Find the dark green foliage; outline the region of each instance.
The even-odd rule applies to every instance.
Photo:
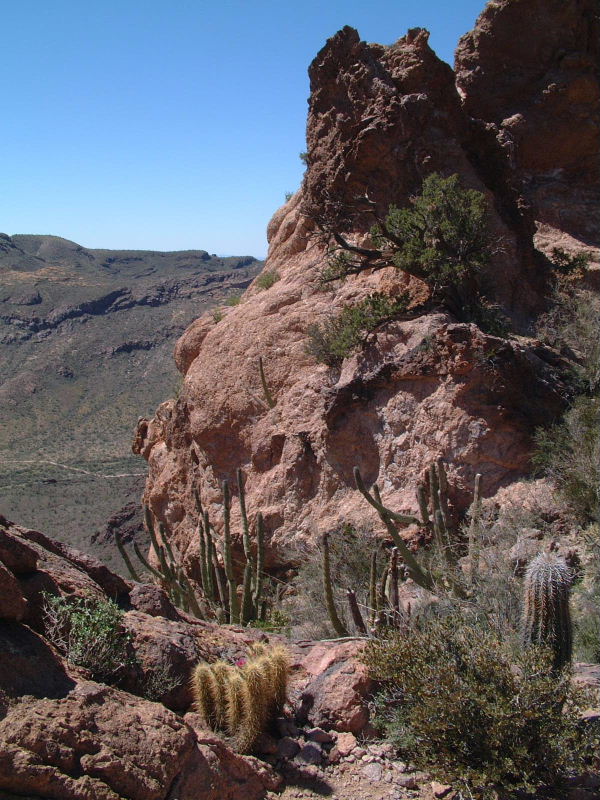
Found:
[[[571,255],[563,249],[555,247],[552,251],[552,256],[551,263],[554,270],[558,273],[564,275],[583,274],[588,269],[590,258],[589,254],[585,252],[580,252],[575,255]]]
[[[318,361],[332,367],[339,366],[343,360],[364,343],[369,333],[398,315],[406,311],[409,298],[407,293],[402,293],[397,299],[376,291],[357,304],[345,306],[338,316],[321,324],[311,325],[307,331],[309,339],[306,347],[307,353]]]
[[[539,785],[553,785],[597,756],[598,736],[583,732],[578,722],[575,706],[577,700],[566,673],[556,675],[550,670],[551,655],[535,647],[517,656],[510,656],[495,635],[457,616],[424,620],[407,633],[393,634],[382,640],[372,640],[365,649],[364,659],[373,678],[382,682],[383,690],[376,703],[379,724],[398,747],[402,756],[431,771],[443,780],[461,784],[468,783],[473,797],[511,796],[515,789],[535,790]]]
[[[534,463],[550,477],[568,505],[582,521],[600,521],[600,398],[581,395],[576,400],[572,407],[566,414],[562,423],[545,430],[539,430],[536,435],[537,451],[534,456]]]
[[[123,626],[123,612],[113,601],[95,598],[64,598],[46,594],[44,598],[44,619],[46,636],[71,663],[89,669],[92,679],[107,683],[114,683],[119,680],[125,670],[134,663],[129,646],[130,638]]]
[[[329,282],[370,269],[380,269],[393,266],[423,281],[430,289],[431,303],[444,306],[461,320],[474,321],[491,333],[506,335],[507,321],[503,319],[499,309],[484,296],[482,281],[484,268],[489,264],[492,248],[485,197],[481,192],[463,188],[456,173],[446,178],[433,172],[423,182],[421,195],[411,198],[408,206],[401,208],[391,204],[384,219],[379,219],[370,231],[374,249],[353,245],[337,230],[328,230],[337,246],[321,276],[322,282]]]
[[[454,284],[458,285],[473,278],[489,262],[490,246],[485,198],[481,192],[461,187],[457,174],[444,178],[434,172],[424,180],[421,195],[411,199],[411,205],[404,208],[390,207],[383,224],[376,224],[372,230],[372,236],[376,247],[383,248],[392,245],[394,249],[393,262],[398,268],[422,278],[436,294],[444,287]]]

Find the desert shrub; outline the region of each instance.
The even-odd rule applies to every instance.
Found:
[[[274,270],[268,270],[263,272],[257,277],[256,281],[256,285],[262,290],[266,290],[272,287],[280,278],[278,272]]]
[[[151,669],[147,671],[142,683],[142,690],[143,696],[147,699],[155,702],[159,702],[174,689],[181,685],[182,681],[174,674],[172,666],[164,656],[157,663],[153,664]]]
[[[226,305],[231,307],[239,305],[242,297],[241,294],[232,294],[225,301]]]
[[[580,583],[576,586],[573,594],[574,620],[574,646],[576,657],[579,661],[600,663],[600,524],[594,523],[580,533],[580,538],[582,542],[583,562],[583,577]]]
[[[370,641],[363,656],[372,677],[381,683],[382,689],[375,702],[376,720],[404,757],[444,779],[468,786],[474,797],[506,797],[516,790],[531,790],[556,784],[597,757],[598,735],[583,731],[577,717],[578,697],[571,686],[568,672],[552,675],[550,654],[535,647],[511,659],[500,639],[490,631],[458,616],[423,619],[406,634],[392,634],[387,639]]]
[[[406,310],[409,298],[407,293],[402,293],[397,299],[378,292],[371,294],[363,300],[353,305],[345,306],[337,316],[320,324],[310,325],[307,331],[309,336],[305,351],[318,361],[332,367],[339,366],[343,360],[364,343],[368,334]]]
[[[370,529],[358,529],[347,525],[329,535],[330,565],[336,605],[346,627],[353,629],[346,600],[346,591],[350,588],[356,592],[360,602],[367,601],[369,584],[369,555],[377,543]],[[293,624],[292,634],[304,638],[324,638],[333,634],[328,615],[323,586],[323,565],[321,548],[302,553],[301,564],[283,604],[283,609]]]
[[[589,397],[581,394],[575,401],[561,423],[550,428],[539,430],[536,434],[536,452],[534,456],[534,464],[551,478],[570,509],[583,521],[600,521],[600,397]]]
[[[223,312],[220,308],[216,308],[211,311],[213,321],[216,323],[220,322],[223,318]]]
[[[537,333],[540,338],[552,346],[562,350],[573,357],[573,371],[576,388],[590,395],[598,394],[600,390],[600,298],[596,293],[579,288],[568,281],[562,280],[557,283],[554,295],[552,308],[538,319]]]
[[[71,663],[89,669],[92,679],[107,683],[115,683],[121,678],[126,669],[134,663],[130,650],[130,637],[123,627],[123,612],[113,601],[94,598],[67,598],[53,596],[46,594],[44,600],[44,617],[46,636]]]
[[[336,242],[320,280],[326,283],[369,269],[380,269],[393,266],[423,281],[429,287],[432,304],[441,304],[463,321],[475,321],[492,334],[506,335],[508,323],[497,306],[490,302],[483,284],[485,266],[489,264],[493,248],[489,227],[487,204],[483,193],[462,187],[457,173],[446,178],[433,172],[423,180],[421,193],[411,198],[408,205],[401,208],[391,204],[384,219],[379,219],[370,231],[373,248],[353,246],[338,228],[339,220],[316,220],[322,231]]]

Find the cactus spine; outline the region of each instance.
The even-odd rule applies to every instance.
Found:
[[[289,662],[287,651],[281,647],[259,646],[250,650],[246,664],[238,668],[221,662],[212,665],[202,664],[197,666],[191,678],[196,710],[201,714],[208,725],[216,730],[225,730],[232,737],[237,748],[243,752],[250,752],[269,719],[281,711],[286,699]]]
[[[571,573],[564,559],[551,552],[538,554],[530,563],[526,572],[524,587],[523,631],[522,632],[524,646],[539,645],[550,647],[553,653],[553,668],[558,671],[570,662],[572,654],[572,626],[569,607],[569,601],[572,578]]]

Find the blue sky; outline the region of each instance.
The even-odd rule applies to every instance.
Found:
[[[266,255],[265,226],[288,192],[299,187],[304,168],[297,155],[304,150],[308,90],[307,66],[328,38],[346,24],[356,27],[364,40],[390,44],[412,27],[423,26],[431,31],[430,43],[441,58],[451,63],[458,37],[470,29],[484,4],[483,0],[396,0],[332,0],[289,3],[273,0],[223,0],[219,4],[202,0],[52,0],[4,0],[1,4],[3,37],[0,53],[0,96],[2,100],[0,232],[58,234],[88,247],[159,249],[201,248],[220,254]]]

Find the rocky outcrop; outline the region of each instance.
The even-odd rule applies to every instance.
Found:
[[[193,618],[175,608],[160,587],[123,580],[95,559],[0,517],[0,791],[59,800],[165,800],[176,797],[189,800],[257,800],[280,785],[281,778],[267,763],[234,753],[224,740],[207,730],[199,716],[192,711],[189,676],[197,662],[224,659],[233,664],[247,655],[249,644],[263,635],[259,631],[214,625]],[[288,716],[279,720],[273,734],[302,736],[296,725],[317,724],[333,729],[331,735],[320,729],[321,741],[333,743],[337,732],[363,732],[369,719],[364,700],[371,686],[359,657],[362,641],[287,643],[292,661]],[[93,681],[88,669],[67,662],[58,642],[49,641],[42,592],[55,595],[116,600],[124,612],[123,629],[129,640],[130,665],[118,678],[118,688]],[[301,746],[294,743],[293,752],[265,734],[267,752],[277,752],[279,760],[292,758]]]
[[[550,227],[556,237],[566,233],[579,242],[598,247],[600,236],[597,209],[600,204],[600,93],[598,67],[600,60],[600,23],[596,0],[576,0],[566,3],[561,0],[499,0],[488,4],[480,16],[473,31],[462,37],[457,48],[455,65],[457,86],[465,109],[471,117],[483,123],[488,134],[492,134],[504,152],[509,167],[542,230],[542,238],[547,240]]]
[[[415,299],[425,288],[392,269],[353,277],[329,292],[322,291],[317,279],[328,258],[322,230],[332,225],[358,242],[364,241],[372,219],[356,199],[365,196],[380,215],[391,202],[404,204],[430,172],[458,173],[464,185],[483,191],[489,203],[491,231],[499,245],[488,274],[496,298],[518,324],[526,324],[542,305],[547,263],[534,246],[537,200],[530,194],[525,162],[515,161],[500,129],[505,116],[500,98],[494,120],[477,108],[477,80],[493,80],[506,58],[490,59],[483,43],[509,40],[502,27],[505,16],[542,8],[537,0],[490,2],[472,36],[462,39],[457,59],[459,78],[429,49],[427,32],[416,28],[390,47],[365,44],[354,30],[346,27],[327,42],[310,67],[311,93],[307,133],[308,167],[301,189],[274,215],[268,230],[270,246],[267,269],[277,271],[281,279],[266,291],[253,283],[241,303],[218,319],[206,314],[190,326],[176,347],[176,361],[185,378],[179,399],[163,404],[153,419],[140,422],[134,449],[150,461],[146,499],[157,518],[163,521],[192,570],[197,560],[196,521],[193,487],[198,486],[218,532],[220,528],[221,481],[242,467],[247,477],[246,494],[251,516],[263,512],[269,541],[268,567],[292,563],[304,545],[313,545],[319,533],[347,522],[375,527],[381,523],[354,487],[352,467],[359,466],[367,484],[377,481],[387,505],[414,513],[417,509],[415,489],[430,461],[441,458],[448,464],[455,510],[466,509],[474,476],[480,471],[486,497],[527,473],[534,427],[555,420],[567,403],[566,361],[531,338],[497,339],[439,312],[386,325],[371,336],[361,352],[345,360],[340,370],[316,364],[305,352],[309,325],[331,318],[344,305],[377,290],[394,294],[407,287]],[[570,52],[573,31],[587,30],[587,0],[572,4],[569,26],[555,4],[539,34],[531,25],[523,26],[539,51],[540,74],[547,74],[564,32],[564,47]],[[533,77],[510,89],[526,107],[547,115],[546,126],[553,126],[556,106],[537,103]],[[529,53],[520,33],[515,42],[514,60],[528,75]],[[269,388],[277,403],[272,409],[263,399],[257,358],[262,357]]]

